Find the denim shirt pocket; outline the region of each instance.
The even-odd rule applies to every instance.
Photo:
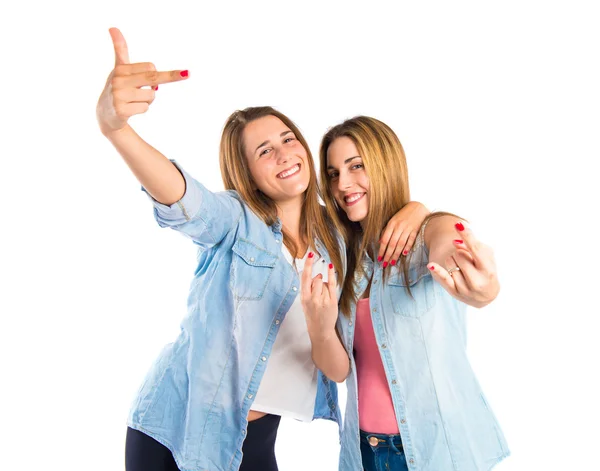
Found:
[[[421,270],[415,270],[413,269],[409,271],[409,279],[405,280],[404,274],[399,270],[390,275],[387,283],[389,296],[388,301],[392,303],[393,311],[397,314],[408,317],[419,317],[434,307],[436,298],[435,295],[435,282],[430,274]],[[409,295],[407,287],[411,289]]]
[[[279,256],[260,247],[248,240],[242,238],[238,238],[232,248],[233,252],[231,266],[230,286],[235,296],[238,300],[258,300],[262,298],[266,287],[274,271]]]

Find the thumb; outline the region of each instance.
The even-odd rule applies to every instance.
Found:
[[[118,28],[110,28],[109,32],[111,36],[114,48],[115,54],[115,66],[130,63],[127,44],[124,37]]]
[[[453,279],[451,275],[442,267],[438,264],[434,262],[430,262],[427,266],[430,271],[433,278],[436,281],[451,295],[456,292],[456,287]]]

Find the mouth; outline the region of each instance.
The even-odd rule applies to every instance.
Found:
[[[344,201],[345,202],[346,206],[350,206],[354,205],[363,198],[366,194],[366,192],[361,192],[363,193],[352,193],[343,197]]]
[[[292,167],[277,174],[276,177],[280,179],[284,179],[289,178],[293,176],[299,172],[302,165],[298,163]]]

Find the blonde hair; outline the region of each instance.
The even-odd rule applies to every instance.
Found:
[[[227,190],[235,190],[255,214],[270,226],[274,224],[277,218],[277,207],[274,201],[256,188],[251,175],[243,143],[243,132],[248,123],[266,116],[274,116],[281,120],[295,135],[307,152],[307,165],[310,175],[308,187],[305,191],[300,224],[300,241],[294,241],[283,226],[282,230],[284,244],[295,259],[303,255],[298,253],[298,242],[305,243],[312,247],[316,238],[320,240],[328,251],[330,258],[338,273],[342,273],[342,267],[340,250],[332,222],[328,217],[325,209],[319,202],[319,191],[314,161],[306,141],[298,128],[288,117],[271,107],[252,107],[236,111],[230,115],[225,124],[220,142],[220,163],[221,173],[224,185]]]
[[[339,232],[343,234],[347,245],[347,273],[343,284],[340,311],[349,317],[352,304],[358,299],[355,290],[356,273],[363,274],[362,263],[363,255],[368,252],[373,259],[383,229],[390,219],[410,201],[410,195],[406,157],[400,140],[390,127],[377,119],[365,116],[358,116],[347,120],[329,130],[322,139],[320,150],[320,175],[322,196],[329,214]],[[329,181],[327,154],[330,146],[337,138],[348,137],[354,143],[363,162],[364,168],[369,178],[368,214],[362,224],[348,219],[344,210],[339,207],[332,193]],[[406,281],[412,253],[400,259],[400,268]],[[450,213],[433,213],[426,220],[445,214]],[[388,272],[383,272],[386,279]],[[406,283],[409,294],[410,289]]]

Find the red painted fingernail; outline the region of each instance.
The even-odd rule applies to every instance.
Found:
[[[331,262],[329,265],[329,269],[332,269],[333,268],[333,264]]]
[[[463,244],[463,240],[457,239],[456,238],[453,242],[456,244]]]
[[[311,251],[308,255],[309,258],[313,258],[314,257],[314,253],[312,252]]]
[[[383,264],[383,268],[386,268],[388,266],[388,262],[384,262]]]
[[[377,261],[380,262],[382,261],[382,256],[378,256]]]
[[[459,222],[455,224],[456,229],[459,231],[463,231],[465,229],[463,224],[460,222]]]
[[[159,87],[158,85],[156,86],[155,86],[154,90],[157,91]]]
[[[434,266],[430,266],[428,267],[432,272],[434,270]]]
[[[407,249],[406,251],[405,249],[403,252],[404,255],[407,255],[408,253]]]
[[[396,264],[396,260],[391,260],[390,264],[393,266]]]
[[[184,70],[180,72],[180,76],[183,77],[188,77],[189,73],[189,71],[188,70]]]

